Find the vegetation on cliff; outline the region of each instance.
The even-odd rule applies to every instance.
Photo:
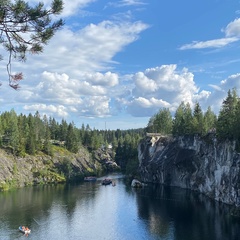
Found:
[[[240,99],[237,94],[236,89],[228,90],[228,94],[226,98],[223,102],[218,117],[211,109],[211,107],[208,107],[207,111],[203,113],[201,106],[197,101],[192,111],[190,104],[182,102],[177,109],[173,119],[169,109],[165,108],[159,110],[159,112],[150,118],[146,131],[150,132],[166,134],[171,134],[175,136],[185,135],[192,134],[197,134],[200,136],[205,136],[206,134],[214,132],[219,140],[232,140],[236,141],[238,149],[240,144],[240,132],[239,128],[240,122]]]
[[[0,156],[0,163],[2,167],[0,170],[0,189],[4,189],[36,183],[61,182],[65,181],[82,179],[87,175],[98,175],[104,172],[119,170],[126,172],[132,172],[138,164],[137,153],[137,146],[140,139],[143,135],[143,129],[119,131],[99,130],[91,129],[89,125],[77,128],[73,122],[68,123],[63,119],[60,124],[53,118],[47,118],[47,116],[40,116],[39,112],[27,116],[22,114],[18,115],[13,109],[9,112],[4,112],[0,114],[0,149],[2,149]]]

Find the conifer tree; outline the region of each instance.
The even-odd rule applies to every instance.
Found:
[[[7,67],[9,85],[15,89],[19,88],[19,82],[23,77],[22,73],[13,74],[11,68],[12,59],[14,58],[20,61],[25,61],[27,52],[34,54],[42,53],[43,47],[63,25],[63,20],[61,19],[52,22],[52,17],[61,13],[63,9],[63,0],[53,0],[49,9],[44,8],[44,4],[40,2],[35,6],[32,7],[27,1],[21,0],[17,0],[13,1],[9,0],[0,0],[0,43],[5,49],[9,53]]]
[[[203,113],[199,103],[197,102],[194,107],[192,123],[192,133],[197,134],[198,134],[202,135],[204,132],[203,114]]]
[[[74,125],[75,124],[71,123],[68,125],[68,129],[66,139],[66,148],[70,151],[74,153],[76,153],[78,150],[78,145],[77,138],[76,134],[74,130]]]
[[[10,146],[12,147],[14,155],[15,153],[16,155],[19,149],[19,145],[20,139],[18,125],[18,120],[16,112],[12,109],[10,112],[10,116],[8,129],[9,145]]]
[[[207,134],[209,132],[215,132],[216,128],[216,124],[217,118],[213,111],[212,111],[210,106],[209,106],[205,114],[204,115],[204,134]]]
[[[235,132],[235,119],[238,117],[236,116],[237,110],[238,97],[237,94],[236,89],[232,89],[232,92],[230,89],[226,98],[223,102],[221,109],[218,116],[217,125],[217,134],[219,138],[224,139],[228,139],[232,140],[234,138]]]
[[[177,109],[175,113],[174,119],[173,122],[173,134],[176,135],[181,135],[185,133],[185,128],[184,130],[185,126],[184,117],[185,108],[185,104],[186,103],[182,102],[181,103]]]

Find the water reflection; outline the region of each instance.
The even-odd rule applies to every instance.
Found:
[[[171,188],[157,185],[142,189],[136,191],[138,210],[139,217],[147,221],[148,221],[149,229],[152,233],[160,237],[160,239],[194,240],[217,239],[225,240],[234,239],[239,239],[239,229],[240,223],[239,219],[235,219],[230,215],[231,207],[211,200],[200,194],[178,188]]]
[[[230,217],[230,207],[210,200],[199,194],[176,188],[168,188],[154,185],[141,189],[132,189],[124,180],[121,176],[114,175],[116,186],[102,186],[100,181],[75,184],[44,186],[31,187],[8,192],[0,192],[0,239],[7,240],[20,239],[23,237],[17,230],[18,226],[23,224],[28,226],[33,230],[28,239],[40,240],[48,238],[50,240],[60,239],[63,240],[73,239],[108,240],[133,240],[137,239],[158,240],[213,240],[218,239],[225,240],[233,240],[238,239],[238,233],[240,225],[240,220]]]

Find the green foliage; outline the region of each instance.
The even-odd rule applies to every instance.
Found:
[[[76,130],[74,127],[74,124],[70,123],[68,127],[68,129],[66,139],[66,148],[71,152],[76,153],[78,151],[78,147],[79,143],[78,144]]]
[[[177,109],[175,115],[173,122],[173,132],[172,130],[173,135],[178,135],[191,134],[192,132],[192,126],[193,120],[192,111],[189,103],[185,104],[186,103],[182,102],[181,103]]]
[[[41,1],[35,6],[31,7],[27,1],[19,0],[13,1],[5,0],[1,0],[0,3],[0,43],[5,49],[9,53],[9,57],[7,66],[7,70],[9,78],[9,82],[10,86],[16,89],[18,88],[18,83],[22,78],[22,74],[20,73],[12,75],[11,70],[11,65],[12,57],[20,61],[26,61],[26,53],[29,52],[33,54],[37,54],[43,51],[43,46],[52,38],[56,31],[60,29],[64,24],[62,18],[52,22],[52,17],[61,13],[63,9],[63,0],[53,0],[50,9],[45,9],[44,5]]]
[[[192,129],[191,133],[196,134],[198,134],[203,135],[204,131],[204,119],[202,110],[198,102],[197,102],[194,107],[192,122]]]
[[[134,133],[130,134],[129,133],[119,138],[118,146],[116,149],[116,153],[115,158],[116,162],[121,168],[121,170],[126,172],[130,173],[130,171],[134,171],[138,170],[133,168],[136,166],[137,167],[135,163],[136,158],[137,160],[138,154],[137,149],[139,141],[140,141],[141,137],[139,134]]]
[[[230,140],[234,140],[236,143],[236,149],[240,149],[240,107],[240,99],[235,88],[231,89],[233,90],[229,90],[226,98],[223,102],[218,117],[214,113],[211,109],[211,107],[208,107],[207,111],[204,113],[201,108],[200,104],[198,102],[194,105],[194,109],[192,110],[189,103],[181,102],[176,111],[172,123],[172,134],[174,135],[197,134],[205,137],[209,133],[216,133],[218,139],[223,140],[227,139]],[[159,113],[150,118],[147,128],[146,127],[147,132],[154,132],[166,134],[168,131],[165,130],[167,127],[170,122],[170,117],[164,117],[167,109],[161,109]]]
[[[62,171],[67,178],[70,179],[70,178],[72,171],[72,167],[71,160],[65,157],[63,160],[61,168]]]
[[[240,121],[239,118],[240,118],[239,111],[239,99],[236,92],[236,88],[231,91],[229,89],[227,98],[223,101],[222,107],[219,113],[218,119],[217,122],[217,134],[220,139],[230,139],[230,140],[234,139],[238,139],[240,136],[237,134],[239,130],[239,125],[238,125]]]
[[[173,123],[171,114],[169,109],[163,108],[164,109],[160,109],[158,113],[151,118],[148,124],[147,128],[147,132],[153,132],[165,134],[168,134],[172,133],[172,125]]]
[[[11,179],[13,180],[6,180],[5,182],[1,182],[0,185],[0,191],[6,191],[10,189],[14,189],[18,187],[18,181],[15,179]]]
[[[66,180],[65,176],[58,173],[45,168],[46,169],[42,169],[38,172],[35,172],[35,177],[39,177],[37,178],[41,181],[38,183],[42,184],[51,183],[57,183],[66,182]]]

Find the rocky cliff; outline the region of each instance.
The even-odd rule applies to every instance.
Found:
[[[4,149],[0,149],[0,190],[9,190],[7,189],[22,187],[27,185],[56,183],[65,182],[69,180],[80,180],[89,175],[99,175],[107,171],[112,171],[119,170],[119,168],[114,161],[110,151],[100,149],[90,155],[89,151],[85,148],[82,148],[75,154],[69,152],[63,148],[56,148],[53,155],[51,156],[41,153],[41,152],[33,156],[28,154],[24,157],[18,157],[13,155]]]
[[[97,167],[90,159],[90,155],[85,149],[81,149],[77,154],[73,154],[69,152],[64,149],[59,149],[55,151],[53,157],[42,153],[39,153],[33,156],[31,155],[27,155],[24,157],[19,157],[15,156],[3,149],[0,149],[0,190],[6,190],[12,188],[20,187],[28,185],[38,184],[55,183],[64,182],[68,180],[83,176],[87,172],[93,172]]]
[[[146,182],[159,183],[198,191],[218,201],[237,206],[240,206],[240,154],[235,151],[235,146],[234,142],[218,142],[213,134],[210,134],[204,138],[200,138],[199,136],[187,136],[174,138],[172,137],[157,136],[147,137],[141,141],[138,148],[139,166],[140,175],[143,181]]]

